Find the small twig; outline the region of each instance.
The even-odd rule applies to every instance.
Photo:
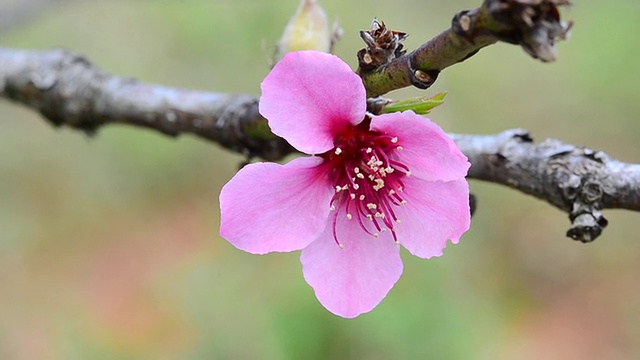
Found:
[[[422,89],[431,87],[443,69],[465,60],[474,55],[482,48],[500,41],[519,45],[531,56],[545,62],[553,61],[556,57],[555,41],[565,38],[572,25],[561,21],[557,7],[570,5],[569,0],[485,0],[481,7],[473,10],[460,12],[453,18],[451,27],[409,54],[404,54],[398,46],[405,34],[401,32],[389,32],[382,23],[374,21],[371,30],[360,33],[367,47],[359,52],[359,73],[363,79],[369,97],[380,96],[390,91],[413,85]]]

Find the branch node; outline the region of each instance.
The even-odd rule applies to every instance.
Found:
[[[555,61],[557,56],[555,45],[556,40],[565,40],[568,36],[574,23],[561,21],[558,7],[571,5],[570,0],[485,0],[484,6],[487,10],[490,17],[494,18],[502,28],[492,31],[497,38],[508,43],[518,44],[531,56],[545,62]]]
[[[603,217],[600,211],[595,210],[590,213],[582,213],[574,217],[572,213],[570,216],[572,220],[572,227],[567,231],[566,235],[572,239],[586,243],[591,242],[601,235],[604,228],[608,225],[608,221]]]
[[[452,31],[457,35],[467,40],[468,42],[473,43],[473,32],[477,25],[477,16],[478,12],[476,8],[474,11],[469,10],[465,10],[458,13],[454,16],[452,20],[451,27]]]
[[[561,175],[567,178],[563,180],[559,180],[559,186],[562,191],[564,198],[569,200],[573,200],[577,197],[580,186],[582,181],[580,177],[574,174],[564,173]]]
[[[435,82],[440,72],[439,70],[424,70],[416,69],[413,63],[413,58],[409,56],[408,61],[408,65],[409,77],[411,84],[417,88],[422,89],[426,89],[432,86]]]

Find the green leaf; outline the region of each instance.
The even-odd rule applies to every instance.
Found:
[[[430,97],[423,96],[411,98],[404,100],[388,104],[383,110],[383,113],[390,113],[404,111],[408,110],[412,110],[416,113],[422,115],[427,114],[434,108],[444,103],[444,98],[447,94],[447,92],[442,92]]]

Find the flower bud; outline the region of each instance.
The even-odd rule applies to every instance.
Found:
[[[301,0],[301,3],[296,12],[290,19],[277,45],[276,52],[274,56],[274,64],[283,58],[286,53],[301,50],[315,50],[323,52],[330,52],[333,37],[325,11],[320,6],[316,0]]]

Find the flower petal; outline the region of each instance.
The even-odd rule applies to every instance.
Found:
[[[398,137],[398,145],[402,146],[403,150],[397,153],[399,161],[408,166],[414,176],[426,180],[433,181],[437,180],[446,181],[454,180],[465,177],[470,166],[466,157],[440,127],[428,119],[411,111],[406,111],[401,113],[385,114],[372,118],[371,129]]]
[[[447,182],[431,182],[412,177],[408,177],[404,179],[405,189],[401,196],[408,202],[403,206],[395,207],[394,211],[402,223],[396,226],[396,230],[399,242],[413,255],[424,258],[429,258],[435,256],[441,256],[447,244],[447,239],[451,239],[454,244],[458,243],[459,239],[470,227],[469,191],[467,180],[463,179]]]
[[[319,238],[302,251],[301,260],[303,267],[303,275],[308,284],[314,289],[316,296],[322,305],[334,314],[348,318],[352,318],[369,311],[378,305],[401,276],[403,266],[399,253],[399,249],[387,231],[377,238],[365,233],[355,219],[349,221],[341,216],[338,221],[337,236],[344,248],[340,249],[333,238],[331,223]]]
[[[259,105],[259,111],[266,118],[273,133],[284,138],[299,151],[309,154],[320,154],[334,147],[334,135],[348,125],[360,123],[364,117],[366,109],[366,93],[360,77],[353,72],[347,64],[334,55],[313,51],[300,51],[287,54],[273,69],[261,84],[262,94]]]
[[[251,253],[260,254],[271,252],[285,252],[303,249],[321,234],[326,225],[330,210],[330,200],[335,190],[329,185],[325,169],[318,166],[323,159],[312,157],[302,157],[283,165],[272,163],[256,163],[247,165],[236,174],[221,190],[220,198],[221,218],[220,235],[240,249]]]

